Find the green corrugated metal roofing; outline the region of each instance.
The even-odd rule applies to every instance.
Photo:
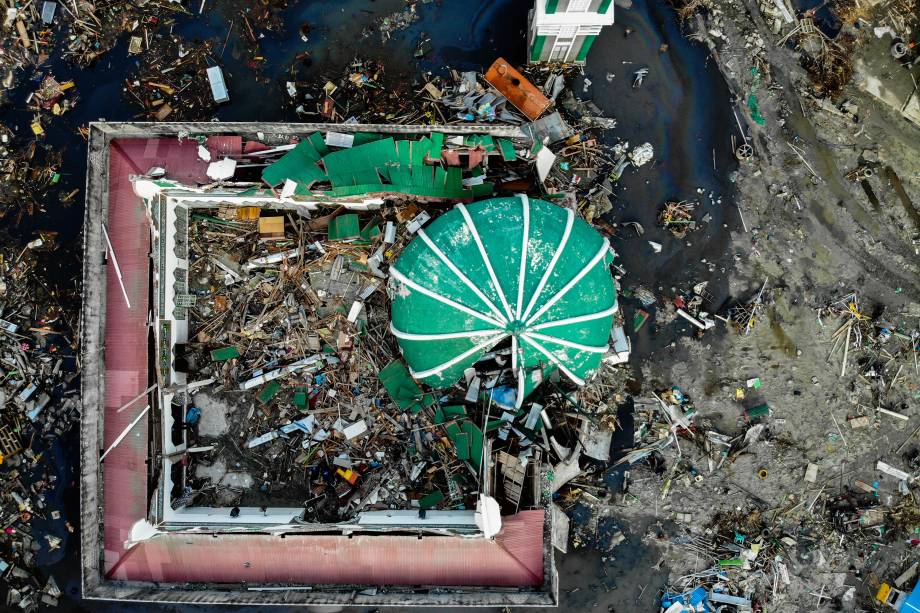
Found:
[[[607,240],[571,211],[546,202],[520,197],[492,199],[458,206],[435,219],[405,249],[391,269],[390,281],[393,293],[391,328],[416,379],[438,388],[454,384],[464,371],[494,346],[510,337],[515,350],[513,368],[518,376],[518,403],[533,387],[534,373],[543,367],[554,366],[579,385],[601,364],[617,305],[614,285],[608,266],[612,258]]]
[[[288,179],[293,180],[305,188],[309,188],[313,183],[327,181],[327,175],[317,163],[329,152],[318,132],[304,140],[274,163],[268,166],[263,170],[262,177],[265,182],[274,187],[284,182]]]
[[[369,193],[388,192],[423,197],[464,200],[490,195],[494,192],[494,185],[488,182],[467,187],[463,185],[464,169],[426,163],[426,160],[440,160],[444,141],[444,133],[433,133],[417,140],[401,139],[370,133],[356,133],[353,147],[330,151],[317,131],[277,161],[264,169],[262,174],[263,180],[274,188],[289,179],[298,183],[296,195],[308,195],[314,183],[329,182],[332,189],[321,193],[330,197],[346,197]],[[490,135],[472,135],[465,138],[466,144],[481,145],[491,152],[497,149]],[[504,158],[509,159],[505,148],[502,152]]]

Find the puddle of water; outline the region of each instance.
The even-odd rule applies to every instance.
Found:
[[[827,0],[792,0],[792,4],[798,14],[805,11],[810,11],[816,26],[827,36],[832,39],[836,37],[842,28],[842,23],[833,10],[831,6],[832,3]]]
[[[768,315],[771,332],[780,349],[785,353],[787,357],[794,357],[797,351],[797,347],[794,341],[787,334],[781,324],[779,316],[774,309],[770,309]]]

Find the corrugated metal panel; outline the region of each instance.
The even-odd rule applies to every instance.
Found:
[[[539,587],[543,581],[543,511],[524,511],[503,519],[503,530],[495,539],[429,536],[338,536],[320,535],[286,536],[227,534],[216,537],[208,535],[168,535],[156,537],[135,547],[112,574],[112,579],[165,582],[266,583],[388,585],[501,586]]]
[[[142,419],[120,445],[107,456],[103,469],[105,568],[109,578],[142,581],[235,583],[241,581],[264,583],[397,585],[538,586],[543,582],[543,511],[526,511],[504,519],[504,528],[494,541],[456,537],[370,536],[289,536],[285,538],[267,535],[169,535],[157,537],[125,552],[124,545],[132,525],[147,514],[147,419]],[[172,139],[141,139],[113,141],[110,151],[110,179],[108,231],[122,271],[132,308],[126,306],[111,261],[107,271],[106,335],[106,408],[103,446],[108,447],[146,404],[142,401],[119,414],[116,410],[148,386],[147,316],[149,305],[149,232],[142,203],[133,192],[127,175],[142,173],[152,166],[165,166],[171,177],[192,182],[205,181],[207,164],[197,158],[197,142]]]
[[[147,405],[142,399],[119,414],[118,409],[148,387],[148,337],[150,232],[143,203],[133,190],[128,175],[144,173],[152,166],[165,166],[172,176],[188,180],[204,180],[207,164],[197,159],[197,141],[180,142],[176,139],[133,139],[114,141],[110,145],[108,234],[123,277],[126,292],[131,304],[130,309],[125,302],[111,258],[107,263],[105,334],[105,408],[103,448],[107,449]],[[148,499],[147,491],[148,421],[145,416],[106,458],[103,467],[103,519],[105,572],[110,571],[125,553],[124,544],[134,523],[146,516]]]
[[[113,144],[110,148],[108,233],[122,273],[131,308],[125,303],[111,257],[107,263],[105,349],[105,411],[103,445],[106,449],[146,406],[143,400],[118,414],[118,409],[146,388],[148,355],[146,344],[147,331],[149,262],[149,229],[144,222],[144,210],[140,200],[134,193],[127,175],[141,171],[136,161],[121,145]],[[146,514],[146,495],[147,421],[144,417],[131,432],[105,459],[103,470],[105,566],[108,571],[124,552],[123,544],[133,523]],[[143,158],[145,153],[156,154],[157,148],[146,143],[129,145],[131,151]]]
[[[503,526],[501,532],[496,536],[496,540],[521,566],[534,580],[534,585],[541,583],[543,578],[544,560],[543,541],[542,537],[543,533],[544,513],[541,509],[534,511],[523,511],[512,517],[503,518]],[[540,547],[534,547],[534,538],[539,538]]]

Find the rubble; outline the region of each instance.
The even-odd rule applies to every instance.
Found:
[[[544,461],[578,469],[577,432],[590,432],[594,442],[585,454],[604,459],[616,419],[606,399],[622,386],[617,365],[626,362],[631,348],[619,324],[595,367],[571,366],[590,382],[577,391],[538,352],[525,359],[537,384],[522,383],[506,369],[512,349],[501,344],[459,368],[460,381],[445,379],[428,392],[417,382],[429,382],[421,371],[409,371],[401,360],[414,361],[394,327],[399,317],[392,303],[406,291],[399,284],[412,283],[394,264],[412,240],[432,241],[422,228],[449,214],[439,207],[447,189],[470,190],[452,197],[466,200],[490,195],[503,184],[538,185],[522,136],[507,139],[486,134],[461,136],[432,132],[426,136],[342,131],[342,126],[275,149],[254,139],[200,138],[199,157],[213,168],[217,157],[236,164],[216,182],[217,188],[311,207],[338,205],[331,214],[308,219],[287,207],[224,206],[192,208],[177,240],[188,253],[174,316],[188,322],[188,339],[181,342],[180,368],[190,391],[173,396],[173,442],[182,442],[181,464],[185,478],[172,481],[171,508],[304,505],[298,520],[310,524],[350,521],[369,509],[472,509],[481,490],[491,492],[507,514],[539,503]],[[369,150],[394,155],[388,166],[376,165],[377,185],[344,185],[337,177]],[[404,150],[423,163],[410,168],[415,176],[447,169],[457,187],[406,183],[399,170]],[[182,185],[155,171],[157,190],[200,192],[200,188]],[[534,215],[560,209],[545,202],[529,201]],[[261,170],[261,180],[277,189],[254,188],[245,180]],[[138,191],[148,194],[148,176],[135,178]],[[535,304],[533,318],[552,306]],[[312,158],[323,166],[303,165]],[[500,198],[495,206],[512,208]],[[555,337],[537,334],[544,343]],[[489,232],[481,220],[479,233]]]
[[[79,421],[80,406],[75,383],[79,370],[75,349],[75,322],[72,315],[74,296],[51,291],[41,280],[43,273],[40,261],[56,248],[52,237],[37,238],[23,248],[15,248],[11,237],[3,235],[0,277],[0,367],[4,375],[0,391],[4,407],[4,415],[0,429],[0,505],[5,533],[0,559],[0,568],[8,589],[5,605],[18,610],[33,611],[44,605],[55,606],[61,594],[52,576],[44,579],[37,568],[63,558],[65,545],[74,528],[62,518],[63,500],[59,493],[70,477],[59,473],[60,466],[53,458],[54,449],[63,435]]]
[[[617,122],[585,96],[605,78],[569,65],[512,66],[500,57],[485,73],[449,69],[400,81],[386,60],[358,55],[346,66],[310,71],[311,50],[301,49],[279,84],[286,109],[301,120],[342,124],[295,138],[176,135],[198,141],[208,181],[186,186],[160,169],[137,169],[140,179],[205,196],[243,195],[272,205],[198,207],[187,219],[188,270],[176,308],[188,317],[189,339],[179,347],[187,391],[171,397],[172,438],[183,443],[167,504],[175,510],[209,507],[283,506],[301,509],[298,523],[348,523],[367,510],[472,509],[487,491],[506,514],[550,502],[554,518],[554,545],[573,552],[600,551],[605,565],[631,546],[653,550],[670,574],[665,585],[641,586],[663,611],[903,607],[916,580],[918,435],[916,416],[919,343],[915,276],[920,227],[910,147],[880,135],[881,113],[917,123],[916,1],[829,4],[842,29],[831,32],[818,13],[784,1],[724,2],[677,2],[682,22],[725,74],[736,110],[729,153],[735,200],[712,225],[704,212],[722,196],[672,192],[647,203],[648,217],[623,218],[622,186],[628,173],[649,171],[674,151],[650,129],[631,143],[616,134]],[[626,308],[618,312],[596,374],[581,388],[548,371],[525,401],[514,375],[515,349],[492,348],[445,386],[428,386],[391,329],[399,257],[447,214],[448,204],[526,193],[571,211],[607,238],[625,239],[651,263],[688,271],[676,282],[664,285],[653,274],[633,286],[616,260],[613,277]],[[121,93],[149,121],[207,120],[239,98],[242,78],[266,83],[262,40],[284,29],[285,1],[231,7],[226,39],[191,40],[172,30],[176,14],[205,9],[162,0],[132,4],[111,1],[26,3],[6,10],[0,59],[4,96],[23,79],[26,124],[0,127],[0,206],[7,222],[78,201],[79,191],[59,190],[65,153],[49,144],[48,129],[82,103],[79,88],[45,63],[56,52],[80,67],[99,63],[121,39],[134,64]],[[72,528],[47,498],[60,482],[44,453],[78,418],[72,297],[48,291],[38,271],[42,258],[54,258],[54,233],[44,231],[23,248],[4,236],[0,287],[4,412],[0,435],[6,544],[0,554],[0,574],[10,587],[6,606],[26,610],[55,605],[62,594],[53,577],[41,576],[39,557],[60,555]],[[688,242],[711,242],[742,270],[724,285],[691,275],[717,266],[682,257]],[[394,45],[401,31],[421,21],[424,2],[411,2],[355,35]],[[669,73],[638,62],[622,72],[635,96],[656,89]],[[245,75],[233,74],[222,61],[232,32],[241,37]],[[431,60],[435,36],[423,32],[410,43],[413,58]],[[328,33],[304,22],[298,30],[305,45]],[[356,123],[403,127],[387,134],[348,129]],[[634,341],[657,363],[629,361]],[[486,127],[505,132],[450,134],[451,127]],[[644,535],[631,530],[636,518],[653,518]]]
[[[148,119],[159,121],[174,121],[210,118],[219,103],[227,102],[229,98],[223,72],[215,64],[215,55],[211,42],[191,43],[176,35],[156,33],[150,39],[145,50],[140,55],[140,69],[125,80],[123,92],[126,100],[140,105]]]

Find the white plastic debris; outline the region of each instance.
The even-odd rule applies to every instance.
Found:
[[[476,507],[475,520],[476,524],[483,533],[485,537],[491,539],[500,532],[502,524],[500,506],[494,498],[481,493]]]
[[[391,244],[395,243],[396,237],[396,225],[391,221],[387,221],[385,228],[384,237],[383,241],[387,244]]]
[[[279,437],[281,435],[276,431],[271,431],[259,436],[252,439],[247,442],[247,448],[253,448],[269,442]]]
[[[211,86],[212,94],[214,101],[218,103],[228,102],[230,98],[222,70],[219,66],[212,66],[207,69],[207,75]]]
[[[237,163],[236,159],[226,158],[225,159],[215,162],[210,163],[207,172],[207,176],[213,180],[217,181],[230,179],[234,176]]]
[[[281,191],[281,198],[284,199],[292,197],[296,191],[297,186],[297,182],[290,179],[286,179]]]
[[[325,145],[343,148],[352,148],[354,141],[355,135],[330,131],[326,133],[325,140]]]
[[[651,246],[655,253],[660,253],[662,250],[663,245],[654,241],[648,241],[648,244]]]
[[[346,438],[349,440],[360,436],[368,431],[367,424],[363,419],[357,422],[344,428],[342,431]]]
[[[536,166],[538,177],[541,182],[545,181],[556,159],[556,155],[546,147],[542,147],[536,155]]]
[[[634,72],[633,77],[633,82],[632,87],[635,89],[639,88],[643,83],[645,78],[649,73],[649,69],[644,67]]]
[[[354,301],[350,309],[347,319],[349,322],[353,323],[357,322],[357,320],[364,306],[362,302],[358,301]]]
[[[413,234],[423,227],[430,219],[432,217],[426,211],[422,211],[417,215],[408,223],[407,228],[409,232]]]
[[[901,481],[906,481],[910,479],[910,475],[909,474],[890,465],[880,460],[877,463],[876,469],[881,472],[898,479]]]
[[[629,154],[629,158],[632,164],[637,168],[642,166],[653,159],[654,151],[652,146],[650,143],[646,142],[634,148]]]

